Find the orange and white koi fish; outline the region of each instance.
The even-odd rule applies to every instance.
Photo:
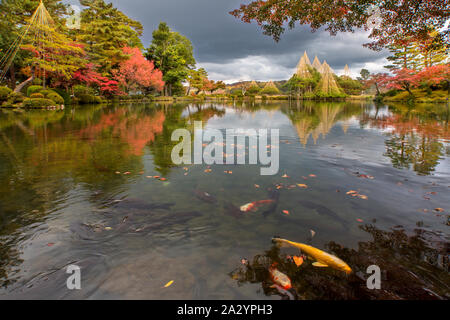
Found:
[[[270,278],[274,283],[274,284],[286,290],[288,290],[292,288],[291,280],[288,276],[281,272],[276,268],[276,264],[272,264],[272,265],[269,269]]]
[[[337,257],[321,250],[305,244],[293,242],[288,240],[277,238],[272,238],[273,242],[282,245],[292,246],[297,248],[317,261],[313,263],[313,266],[318,267],[330,267],[344,272],[348,274],[352,273],[352,270],[344,261]]]
[[[258,206],[265,204],[273,203],[275,200],[270,199],[268,200],[261,200],[249,203],[244,205],[240,207],[240,210],[244,212],[255,211],[257,210]]]

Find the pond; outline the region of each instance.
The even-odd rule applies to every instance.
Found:
[[[450,172],[449,106],[375,105],[371,103],[251,102],[245,103],[219,103],[141,104],[68,108],[63,111],[0,111],[0,298],[101,299],[283,299],[287,296],[272,286],[268,270],[273,263],[288,276],[298,299],[450,299],[449,250]],[[276,175],[262,176],[259,165],[174,165],[171,160],[172,149],[179,142],[171,141],[172,131],[183,128],[193,132],[194,121],[202,121],[204,129],[280,129],[279,171]],[[295,248],[276,248],[271,241],[274,235],[297,242],[306,243],[342,258],[354,270],[351,275],[329,268],[317,268],[307,259],[298,267],[290,257],[300,254]],[[382,271],[381,290],[368,290],[366,283],[369,265],[378,265]],[[81,267],[81,290],[67,290],[68,265]],[[239,208],[248,203],[266,199],[271,201],[253,211],[243,212]]]

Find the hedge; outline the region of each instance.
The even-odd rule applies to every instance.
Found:
[[[50,107],[55,105],[55,102],[49,99],[41,98],[27,98],[23,103],[23,107],[28,108],[41,108]]]
[[[5,101],[9,98],[8,97],[12,91],[11,89],[5,86],[1,86],[3,87],[0,87],[0,101]]]
[[[34,93],[30,95],[30,98],[45,98],[43,94],[41,93]]]
[[[28,87],[27,92],[27,96],[30,97],[31,97],[31,95],[35,93],[39,93],[42,89],[43,91],[43,87],[39,85],[32,85]]]

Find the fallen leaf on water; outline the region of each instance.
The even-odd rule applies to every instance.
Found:
[[[166,288],[172,285],[174,282],[172,279],[171,281],[169,281],[166,285],[165,283],[164,288]]]
[[[153,178],[158,179],[161,177],[159,176],[153,176]]]
[[[357,221],[362,223],[364,221],[361,219],[356,219]]]
[[[279,185],[275,187],[277,188],[276,189],[278,190],[282,188],[283,187]]]
[[[309,187],[305,184],[297,184],[298,187],[303,188],[307,188]]]
[[[290,177],[286,174],[285,174],[281,177],[284,178],[288,178]]]
[[[210,169],[205,169],[204,171],[205,173],[209,173],[213,171]]]
[[[246,259],[244,257],[242,260],[241,258],[241,263],[244,265],[246,265],[250,262]]]
[[[359,174],[358,177],[363,178],[369,179],[373,180],[374,178],[373,176],[364,174]]]
[[[316,233],[314,230],[310,230],[311,234],[311,237],[314,237]]]
[[[293,256],[293,259],[295,263],[297,266],[298,267],[302,265],[304,261],[303,258],[304,257]]]
[[[348,195],[354,194],[357,194],[358,192],[354,190],[351,190],[346,193]]]
[[[444,212],[444,209],[442,208],[435,208],[434,210],[438,212]]]
[[[126,175],[130,175],[132,173],[130,172],[126,172],[122,174]]]
[[[287,215],[288,215],[291,213],[287,210],[283,210],[282,212]]]
[[[153,176],[146,176],[146,178],[153,178]]]
[[[116,170],[115,174],[121,174],[121,172],[117,171]]]
[[[183,174],[186,176],[189,174],[187,172]]]
[[[53,243],[48,243],[47,246],[49,247],[51,247],[55,244]]]
[[[365,195],[358,195],[358,197],[364,200],[368,200],[368,197]]]
[[[109,230],[108,231],[113,229],[110,227],[105,227],[105,230]]]
[[[256,187],[254,188],[259,188],[261,187],[257,184],[253,185]]]
[[[160,178],[160,181],[166,181],[168,179],[164,178]]]
[[[309,177],[316,177],[316,175],[314,174],[310,174]]]

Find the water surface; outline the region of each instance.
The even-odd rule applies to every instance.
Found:
[[[377,106],[370,103],[287,103],[188,104],[89,106],[56,111],[0,112],[0,298],[105,299],[279,299],[284,297],[271,286],[267,269],[274,261],[291,279],[300,299],[448,299],[450,295],[449,257],[450,163],[449,111],[447,106]],[[204,165],[174,166],[171,160],[173,130],[183,128],[193,131],[194,121],[202,121],[205,128],[280,129],[280,172],[274,176],[261,176],[259,165]],[[335,254],[347,262],[355,272],[350,277],[335,270],[313,267],[308,260],[299,268],[288,257],[300,254],[295,250],[274,248],[270,240],[274,235],[315,246]],[[71,264],[80,265],[82,272],[82,290],[72,292],[66,288],[66,267]],[[367,290],[366,285],[366,268],[374,263],[383,270],[382,290]],[[238,208],[247,202],[276,198],[274,204],[261,207],[257,212],[241,213]],[[351,196],[348,191],[355,191],[364,198]],[[172,279],[174,284],[167,288],[161,288]],[[311,240],[311,229],[317,234]]]

